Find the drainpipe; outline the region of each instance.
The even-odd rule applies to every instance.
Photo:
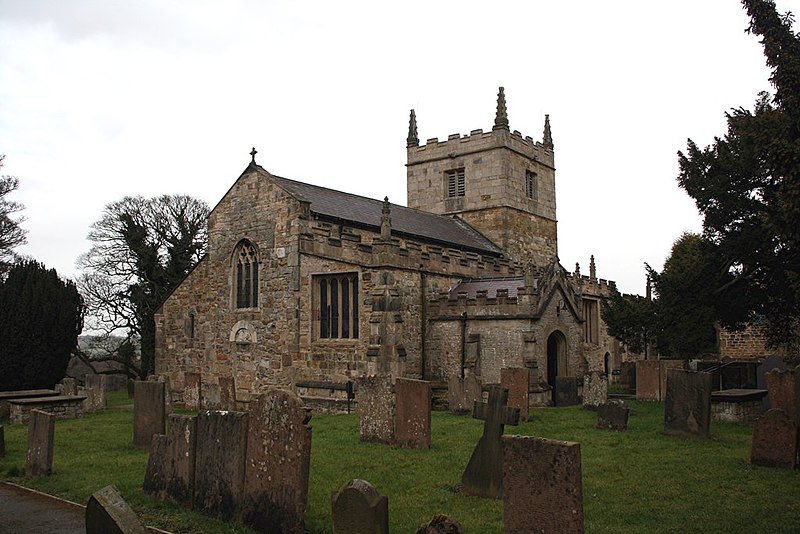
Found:
[[[465,371],[466,349],[466,339],[467,317],[467,312],[465,311],[460,315],[461,329],[461,357],[460,372],[460,376],[462,380],[465,378]]]

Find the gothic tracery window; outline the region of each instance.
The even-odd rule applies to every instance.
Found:
[[[252,308],[258,306],[258,299],[259,261],[257,249],[249,240],[243,240],[237,245],[234,256],[234,266],[235,290],[234,295],[236,308]]]
[[[317,336],[321,339],[355,339],[359,338],[358,273],[353,273],[341,274],[315,277],[314,286],[316,293],[315,320],[317,324]]]

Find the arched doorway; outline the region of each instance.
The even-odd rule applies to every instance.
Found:
[[[555,398],[556,376],[567,376],[566,339],[562,332],[556,330],[550,334],[547,340],[547,383],[552,387],[553,401],[553,405],[555,405],[556,396]]]

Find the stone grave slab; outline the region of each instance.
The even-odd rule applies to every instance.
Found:
[[[388,509],[388,498],[381,495],[369,482],[359,479],[349,480],[339,491],[332,493],[332,509],[334,534],[349,534],[354,533],[377,534],[389,534]]]
[[[751,463],[756,465],[794,469],[797,465],[798,439],[798,430],[797,426],[782,409],[771,408],[755,422],[752,438],[751,455]]]
[[[234,518],[240,507],[243,495],[245,462],[247,448],[248,414],[243,412],[221,411],[201,411],[197,417],[197,433],[193,508],[208,514],[221,517],[229,520]]]
[[[625,386],[630,389],[635,390],[636,388],[636,362],[628,361],[630,362],[621,362],[620,367],[620,376],[619,380],[621,385]]]
[[[391,375],[376,375],[357,379],[357,386],[358,393],[357,397],[360,420],[360,441],[376,442],[390,444],[394,442],[395,403],[394,386]]]
[[[77,395],[77,383],[75,379],[76,378],[66,377],[61,380],[62,388],[62,394],[65,395],[73,396]]]
[[[471,414],[474,402],[482,399],[482,391],[480,382],[476,375],[469,373],[463,379],[458,376],[451,376],[448,380],[448,403],[450,412],[455,415],[464,415]]]
[[[578,396],[577,378],[573,377],[556,377],[555,394],[555,406],[560,407],[580,404],[580,400]]]
[[[147,534],[146,529],[135,513],[125,501],[115,486],[109,485],[92,494],[87,504],[85,515],[87,534]]]
[[[584,376],[583,397],[583,408],[591,410],[597,410],[600,405],[608,402],[608,379],[604,372],[598,371],[591,371]]]
[[[710,432],[712,375],[710,373],[687,371],[676,369],[667,369],[668,377],[665,404],[664,427],[665,432],[669,434],[708,437]]]
[[[172,500],[186,506],[191,506],[194,485],[197,435],[197,416],[170,414],[169,419],[169,427],[167,431],[166,450],[166,460],[164,469],[166,484],[166,494]]]
[[[395,444],[400,447],[418,449],[429,449],[431,445],[431,413],[432,391],[430,382],[411,379],[397,378],[395,385]]]
[[[236,410],[236,405],[235,382],[233,377],[224,376],[220,376],[218,380],[219,384],[220,404],[220,409],[225,410]]]
[[[502,436],[503,464],[503,516],[504,532],[508,534],[527,534],[533,532],[584,532],[580,444],[528,436]]]
[[[39,389],[35,390],[5,391],[0,391],[0,420],[5,420],[10,418],[10,401],[20,399],[41,397],[50,396],[58,396],[61,394],[55,390],[45,389]]]
[[[520,421],[529,421],[529,396],[530,370],[526,368],[501,368],[501,386],[508,389],[508,406],[520,409]]]
[[[38,410],[32,410],[28,426],[28,447],[26,463],[26,475],[30,477],[45,477],[50,475],[52,471],[54,454],[54,445],[55,415]]]
[[[635,366],[636,374],[636,400],[643,401],[661,401],[661,389],[660,374],[661,366],[659,360],[641,360],[636,362]]]
[[[156,434],[152,436],[145,476],[142,488],[144,493],[152,496],[161,500],[165,499],[166,493],[167,479],[165,470],[167,462],[167,436],[163,434]]]
[[[104,409],[106,408],[106,398],[105,394],[106,384],[106,375],[90,374],[85,375],[85,394],[87,398],[85,402],[85,411],[92,412]]]
[[[185,408],[193,410],[196,410],[200,408],[201,393],[201,375],[198,373],[186,373],[185,376],[184,403]]]
[[[778,408],[784,410],[789,418],[797,425],[800,425],[800,370],[791,370],[781,371],[776,369],[767,373],[767,385],[770,404],[771,408]]]
[[[429,522],[422,525],[417,529],[416,534],[464,534],[467,532],[460,523],[454,518],[448,515],[438,514],[433,517]]]
[[[613,401],[602,404],[597,407],[597,419],[596,428],[600,429],[623,430],[627,430],[628,421],[630,409],[624,405],[621,401]]]
[[[243,497],[241,515],[243,522],[261,532],[303,533],[307,501],[311,448],[312,430],[308,423],[311,415],[297,395],[289,391],[274,389],[262,395],[251,405]]]
[[[138,449],[149,449],[154,434],[165,434],[165,383],[156,381],[134,381],[134,411],[133,434],[133,444]]]
[[[498,385],[489,386],[489,397],[487,403],[475,402],[473,410],[473,418],[485,420],[483,433],[474,450],[462,477],[462,485],[464,493],[468,495],[474,495],[501,499],[503,491],[503,461],[501,445],[501,439],[505,424],[517,425],[519,421],[519,409],[506,406],[508,395],[508,390]]]

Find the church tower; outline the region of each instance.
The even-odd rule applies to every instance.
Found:
[[[545,266],[557,256],[557,232],[554,155],[549,116],[545,116],[543,139],[539,142],[510,130],[503,87],[499,87],[495,122],[491,131],[473,130],[469,135],[451,134],[445,142],[433,137],[420,147],[415,112],[411,110],[407,147],[407,203],[409,207],[439,214],[458,216],[501,247],[511,260]]]

